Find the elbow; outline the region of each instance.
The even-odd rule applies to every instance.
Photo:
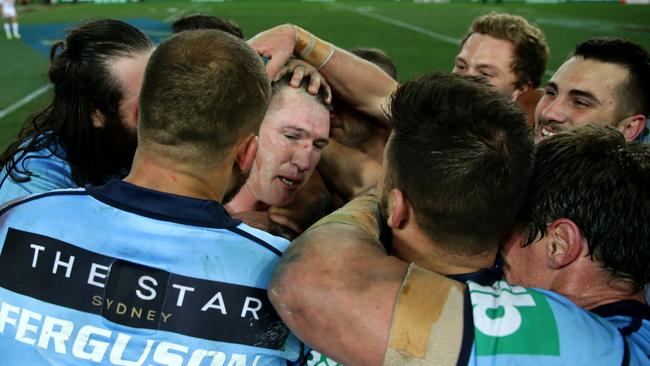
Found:
[[[269,299],[280,316],[287,324],[291,324],[291,318],[299,311],[300,307],[304,302],[303,293],[300,289],[304,287],[303,281],[304,277],[298,273],[301,271],[295,269],[295,266],[288,266],[280,265],[276,270],[272,277],[267,291]]]

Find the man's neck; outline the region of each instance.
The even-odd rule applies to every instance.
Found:
[[[217,169],[211,173],[199,173],[187,168],[158,157],[153,157],[145,153],[140,152],[136,154],[131,171],[124,181],[144,188],[167,193],[194,198],[221,202],[225,189],[228,176]]]
[[[632,300],[646,303],[643,290],[636,293],[631,293],[631,286],[628,284],[613,278],[601,268],[592,262],[593,265],[581,266],[578,268],[570,268],[562,273],[554,279],[549,289],[563,295],[580,307],[589,310],[607,304],[625,300]]]
[[[229,213],[233,214],[233,213],[249,211],[264,211],[271,207],[267,204],[258,200],[255,196],[248,183],[245,183],[242,187],[232,200],[226,204],[226,208]]]
[[[498,246],[494,244],[494,248],[478,255],[463,255],[451,252],[425,238],[421,233],[415,237],[411,236],[408,244],[394,235],[393,242],[394,254],[401,259],[408,262],[412,262],[421,267],[443,275],[451,275],[466,274],[476,272],[486,268],[491,268],[495,263],[498,250]]]

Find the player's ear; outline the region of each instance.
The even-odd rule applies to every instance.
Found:
[[[404,196],[403,192],[399,188],[394,188],[389,191],[388,196],[388,215],[387,222],[388,226],[392,229],[401,229],[409,219],[409,211],[410,205]]]
[[[258,146],[258,137],[254,135],[250,135],[241,143],[240,143],[236,158],[236,163],[239,167],[241,171],[245,173],[249,171],[252,166],[257,152]]]
[[[580,230],[574,222],[566,218],[561,218],[553,221],[547,227],[547,235],[548,239],[546,243],[548,266],[553,269],[560,269],[574,262],[579,257],[583,247],[583,238]]]
[[[626,118],[621,121],[617,124],[617,128],[624,136],[627,141],[632,141],[638,137],[639,135],[643,133],[646,127],[647,120],[645,116],[641,114],[637,114]]]
[[[527,93],[533,89],[532,87],[532,83],[528,82],[527,82],[514,89],[511,95],[512,100],[517,101],[518,101],[521,96]]]

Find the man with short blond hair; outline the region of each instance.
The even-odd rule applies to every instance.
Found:
[[[455,59],[453,73],[481,76],[498,90],[514,99],[539,86],[546,67],[549,50],[541,30],[520,16],[503,13],[492,12],[475,18],[459,47],[459,52]]]

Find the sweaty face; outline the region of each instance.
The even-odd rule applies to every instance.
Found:
[[[456,58],[452,72],[456,74],[463,75],[481,76],[486,79],[488,83],[494,87],[500,92],[514,99],[518,96],[519,92],[515,87],[516,77],[512,70],[512,66],[514,59],[514,45],[512,42],[495,38],[484,34],[473,33],[465,42]]]
[[[628,73],[623,67],[615,64],[601,62],[576,56],[569,59],[560,67],[545,87],[544,94],[536,107],[535,116],[535,133],[534,138],[536,143],[549,136],[584,124],[595,123],[601,125],[616,125],[620,119],[617,115],[617,109],[619,103],[617,94],[620,86],[627,79]]]
[[[289,87],[285,87],[273,98],[260,128],[258,152],[247,185],[257,200],[275,207],[284,207],[293,201],[298,190],[311,176],[321,156],[321,150],[328,144],[329,126],[329,111],[312,96],[307,94],[303,91]]]

